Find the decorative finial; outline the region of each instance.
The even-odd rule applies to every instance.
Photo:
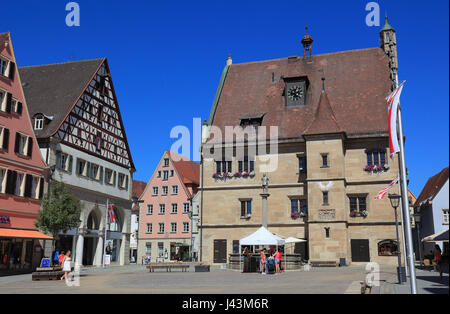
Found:
[[[232,65],[232,61],[231,54],[228,54],[228,57],[226,62],[227,66],[228,66]]]
[[[309,51],[311,56],[312,53],[311,46],[313,42],[313,41],[311,37],[308,33],[308,26],[305,27],[306,33],[306,34],[303,38],[301,42],[303,46],[303,56],[306,56],[306,52]]]
[[[325,77],[322,77],[322,93],[325,93],[325,79],[326,81]]]

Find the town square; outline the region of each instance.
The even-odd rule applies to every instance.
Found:
[[[328,294],[382,294],[387,295],[448,294],[449,163],[448,159],[448,2],[442,1],[358,1],[317,3],[312,1],[201,1],[166,3],[162,1],[53,1],[4,4],[8,15],[0,19],[0,294],[87,294],[186,295],[171,306],[180,310],[272,310],[279,306],[263,295]],[[197,297],[209,295],[240,295],[223,301]]]

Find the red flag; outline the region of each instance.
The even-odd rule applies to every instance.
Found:
[[[394,181],[393,181],[385,188],[379,192],[375,198],[377,200],[379,200],[384,199],[384,198],[386,194],[399,180],[398,176]]]
[[[403,86],[405,82],[404,82],[386,99],[389,105],[388,109],[389,111],[389,132],[390,156],[392,160],[394,155],[394,154],[400,151],[399,142],[398,144],[397,127],[398,108],[400,101],[400,96],[402,92]]]
[[[115,206],[111,205],[108,208],[108,219],[109,223],[115,223],[116,221],[116,219],[114,207]]]

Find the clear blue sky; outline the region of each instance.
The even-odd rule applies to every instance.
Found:
[[[367,12],[364,8],[369,1],[271,1],[263,0],[193,1],[80,0],[82,26],[69,28],[65,25],[67,0],[28,1],[18,0],[2,2],[0,32],[11,31],[19,66],[42,64],[69,61],[72,54],[74,61],[107,56],[109,62],[132,154],[137,170],[135,179],[148,181],[164,149],[170,148],[174,141],[170,139],[170,130],[177,125],[184,125],[192,129],[192,117],[207,119],[228,53],[232,54],[233,62],[238,63],[286,57],[301,54],[301,40],[306,22],[314,39],[313,52],[317,54],[379,46],[379,31],[381,27],[368,27],[365,23]],[[427,179],[448,165],[449,147],[449,6],[448,1],[437,0],[425,1],[384,1],[378,1],[382,17],[388,12],[390,23],[397,30],[400,80],[407,80],[402,100],[406,144],[407,164],[410,174],[410,189],[418,196]]]

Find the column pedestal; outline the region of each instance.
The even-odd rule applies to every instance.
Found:
[[[263,194],[260,194],[262,198],[262,223],[263,227],[267,229],[268,224],[267,217],[268,206],[267,205],[267,200],[270,195],[271,194],[265,193],[261,193]]]

